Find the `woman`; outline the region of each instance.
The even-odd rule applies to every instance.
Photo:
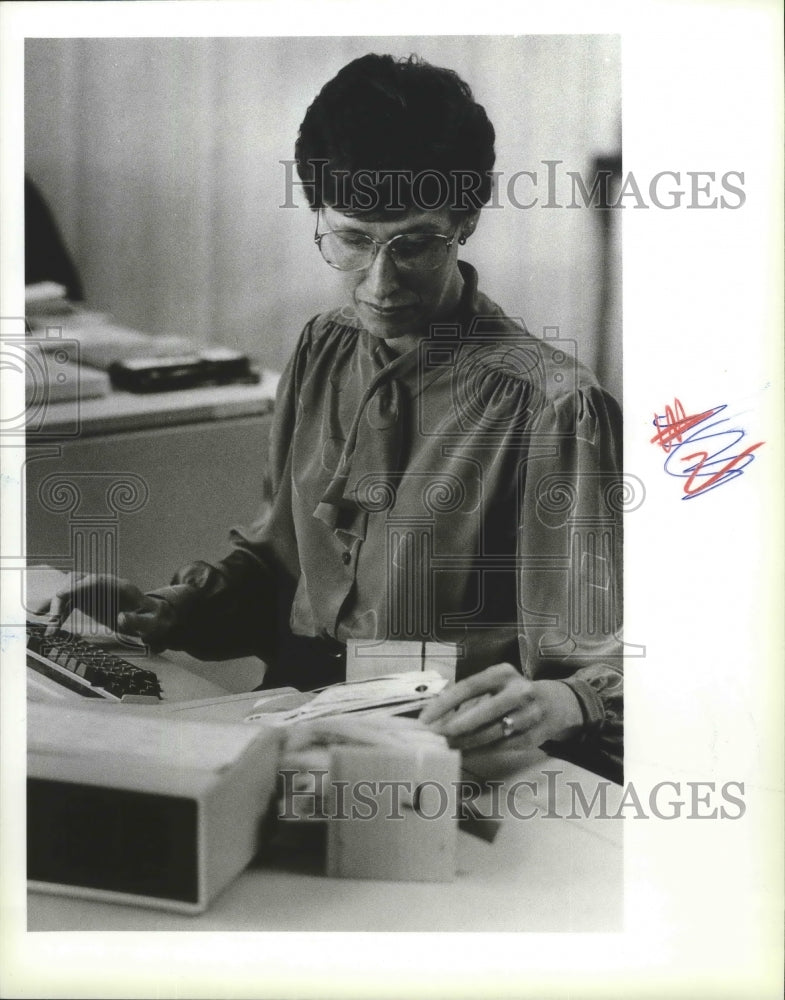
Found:
[[[495,130],[458,75],[416,60],[368,55],[345,66],[321,91],[304,117],[296,147],[298,172],[315,217],[315,244],[345,286],[345,306],[308,322],[280,383],[270,457],[271,496],[263,517],[249,532],[233,532],[234,550],[217,565],[196,562],[177,573],[171,586],[144,596],[129,583],[90,578],[55,596],[50,610],[61,618],[74,604],[90,611],[96,593],[119,586],[117,626],[159,647],[180,648],[209,659],[257,653],[269,664],[264,686],[291,684],[306,689],[343,679],[346,641],[416,640],[455,644],[458,681],[431,703],[420,717],[466,753],[515,755],[541,745],[620,779],[621,772],[620,519],[616,497],[621,446],[619,409],[590,372],[567,357],[558,344],[535,339],[478,290],[476,271],[458,258],[491,195]]]

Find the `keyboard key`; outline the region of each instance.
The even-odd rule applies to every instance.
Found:
[[[72,635],[61,630],[50,636],[46,636],[46,627],[39,624],[29,623],[27,629],[27,649],[52,664],[81,678],[97,690],[119,699],[129,695],[161,698],[162,690],[158,678],[154,672],[134,664],[77,636]],[[57,677],[57,671],[50,666],[49,675]]]

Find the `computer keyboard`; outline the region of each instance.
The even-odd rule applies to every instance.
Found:
[[[87,697],[94,697],[117,701],[134,702],[160,701],[163,690],[157,676],[153,671],[134,664],[82,638],[61,630],[46,635],[47,625],[27,622],[27,666],[72,692]]]

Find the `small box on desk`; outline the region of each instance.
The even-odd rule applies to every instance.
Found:
[[[408,672],[433,670],[450,682],[455,681],[458,659],[458,649],[456,645],[437,642],[398,640],[366,640],[348,639],[346,647],[346,681],[351,682]]]
[[[443,746],[379,746],[346,744],[292,754],[284,753],[282,791],[272,846],[282,850],[309,851],[322,871],[329,877],[405,881],[447,882],[455,879],[460,793],[460,753]]]
[[[29,887],[34,890],[198,913],[247,865],[259,848],[261,827],[274,791],[279,760],[280,734],[263,727],[213,723],[127,713],[119,705],[111,713],[33,703],[28,704],[27,871]]]
[[[434,749],[418,751],[345,746],[332,749],[330,781],[344,794],[343,809],[328,820],[326,869],[329,876],[366,879],[446,882],[455,879],[458,824],[458,797],[460,756],[457,751]]]

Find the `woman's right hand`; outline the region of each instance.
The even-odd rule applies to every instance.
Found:
[[[46,602],[35,610],[40,614],[47,614],[52,620],[50,628],[53,632],[64,623],[74,609],[79,609],[96,621],[114,631],[137,636],[149,645],[161,649],[166,647],[166,638],[174,623],[173,611],[168,603],[161,599],[148,596],[131,582],[108,574],[72,577]]]

